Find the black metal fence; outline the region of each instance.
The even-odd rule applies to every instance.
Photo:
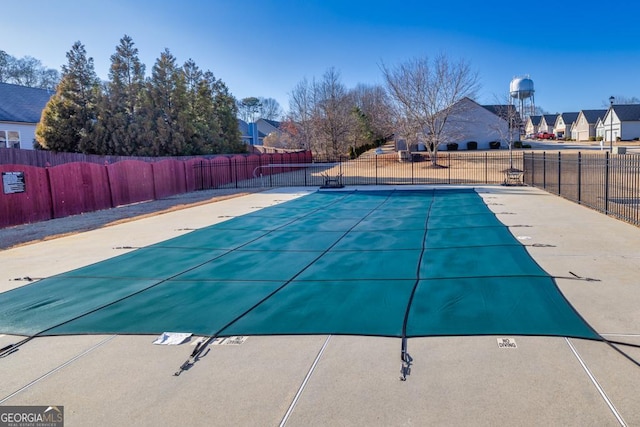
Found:
[[[528,185],[535,186],[596,210],[636,225],[640,225],[640,155],[633,154],[587,153],[566,151],[557,153],[539,152],[524,153],[524,182]]]
[[[294,186],[378,185],[445,184],[501,184],[505,182],[507,170],[512,166],[516,169],[522,169],[522,151],[514,151],[511,157],[508,151],[489,150],[469,152],[438,152],[436,163],[432,162],[427,155],[414,155],[408,160],[401,160],[397,153],[366,156],[355,159],[324,159],[314,158],[312,163],[285,163],[263,164],[250,158],[238,159],[228,164],[217,164],[213,162],[194,163],[196,181],[200,189],[221,188],[240,188]]]

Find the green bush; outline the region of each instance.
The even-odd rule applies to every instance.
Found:
[[[475,141],[470,141],[466,143],[467,147],[467,150],[476,150],[477,148],[477,142]]]
[[[379,147],[382,144],[378,143],[368,143],[370,144],[365,144],[354,148],[352,145],[349,149],[349,156],[352,160],[358,157],[362,154],[371,149]]]
[[[596,141],[596,137],[594,136],[590,136],[589,139],[589,141]]]
[[[458,148],[458,144],[456,143],[448,143],[447,146],[447,151],[456,151]]]
[[[513,143],[513,147],[516,148],[523,148],[523,146],[522,141],[514,141]]]
[[[490,149],[499,149],[501,145],[500,141],[491,141],[489,144]]]
[[[528,149],[526,148],[531,148],[531,145],[529,144],[524,144],[523,143],[522,148]]]

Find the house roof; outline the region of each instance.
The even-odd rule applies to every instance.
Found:
[[[604,117],[607,111],[608,110],[605,109],[601,110],[582,110],[581,112],[589,124],[590,123],[596,123],[598,119]]]
[[[244,136],[249,135],[249,125],[245,121],[241,119],[237,119],[239,128],[242,135]]]
[[[640,104],[623,104],[621,105],[613,105],[612,109],[613,108],[616,115],[621,122],[636,121],[640,121]]]
[[[275,128],[279,128],[280,126],[281,122],[272,120],[264,119],[259,119],[266,122]]]
[[[45,89],[35,88],[5,83],[0,83],[0,121],[5,122],[39,123],[42,112],[54,92]]]
[[[547,125],[551,125],[555,123],[557,116],[558,115],[552,114],[546,114],[542,116]]]
[[[529,116],[529,120],[530,120],[532,124],[536,126],[539,125],[541,120],[542,116],[536,115],[538,116]]]
[[[515,106],[513,105],[508,104],[504,105],[483,105],[481,106],[494,114],[501,116],[509,115],[510,116],[515,113]]]
[[[557,116],[562,118],[565,124],[570,124],[576,121],[579,114],[579,112],[569,112],[567,113],[562,113]]]
[[[507,121],[511,121],[512,124],[516,126],[520,126],[523,124],[519,113],[517,110],[515,105],[507,104],[502,105],[482,105],[482,107],[501,118]]]

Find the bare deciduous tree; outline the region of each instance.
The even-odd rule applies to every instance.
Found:
[[[0,82],[15,84],[24,86],[41,88],[50,90],[54,90],[60,79],[60,73],[54,69],[48,69],[43,66],[41,61],[29,56],[18,59],[8,54],[4,51],[0,50]]]
[[[400,131],[410,142],[418,138],[424,138],[432,163],[436,166],[438,145],[447,140],[446,125],[454,104],[465,97],[473,98],[479,87],[479,80],[476,72],[472,71],[470,65],[463,60],[456,62],[451,61],[447,56],[441,54],[432,61],[425,57],[408,60],[393,68],[382,65],[382,71],[390,94],[394,102],[394,111]]]
[[[274,98],[264,98],[260,97],[260,108],[258,112],[259,117],[266,120],[281,120],[283,113],[281,106]]]
[[[319,155],[333,157],[346,156],[349,151],[365,145],[383,141],[390,136],[395,128],[392,124],[391,103],[390,99],[383,86],[360,85],[349,91],[341,81],[339,72],[334,68],[330,68],[323,74],[322,79],[309,81],[305,79],[298,83],[289,95],[289,114],[285,121],[288,123],[288,143],[297,142],[297,147],[308,149]]]
[[[351,113],[354,104],[345,87],[341,82],[339,72],[333,68],[329,68],[325,73],[321,82],[316,86],[317,96],[317,113],[315,117],[315,125],[321,140],[324,154],[336,158],[347,154],[348,147],[348,137],[349,133],[353,128],[353,123],[354,119]]]
[[[291,131],[290,133],[297,144],[299,148],[315,151],[315,141],[313,137],[313,125],[314,111],[316,106],[315,93],[315,81],[310,83],[307,79],[302,79],[294,88],[289,95],[289,116],[286,121],[290,123]]]
[[[640,104],[640,99],[634,96],[629,97],[620,95],[616,95],[618,96],[614,96],[614,102],[619,105],[622,104]],[[602,106],[606,108],[609,108],[610,104],[610,100],[607,100],[602,102]]]

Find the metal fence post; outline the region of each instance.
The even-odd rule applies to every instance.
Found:
[[[451,184],[451,153],[449,152],[447,152],[447,161],[448,179],[448,184]]]
[[[485,161],[485,184],[488,184],[488,153],[486,152],[484,153]]]
[[[558,195],[561,195],[561,176],[562,178],[561,171],[561,153],[559,150],[558,155]]]
[[[412,158],[410,159],[411,165],[411,184],[414,184],[414,163]]]
[[[578,204],[581,204],[581,192],[582,172],[582,159],[581,152],[578,152],[578,166],[577,187],[577,200]]]
[[[378,155],[376,155],[375,158],[375,184],[378,185]]]
[[[273,187],[273,169],[270,169],[269,172],[269,186],[272,187]],[[306,175],[305,176],[306,178]]]
[[[546,189],[546,152],[543,152],[543,188]]]
[[[609,174],[610,166],[609,168],[610,158],[610,154],[608,150],[605,154],[605,214],[608,215],[609,213]]]
[[[200,177],[201,185],[200,190],[204,190],[204,161],[200,161]]]
[[[237,190],[239,183],[238,174],[237,159],[238,158],[234,158],[234,162],[235,178],[235,187]]]

